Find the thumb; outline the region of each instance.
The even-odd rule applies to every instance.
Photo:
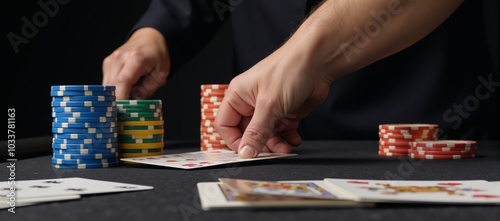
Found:
[[[251,158],[255,157],[259,154],[266,144],[268,140],[271,136],[273,132],[273,128],[276,123],[276,119],[279,119],[273,114],[272,107],[267,108],[259,107],[257,104],[253,115],[243,134],[238,151],[240,158]]]

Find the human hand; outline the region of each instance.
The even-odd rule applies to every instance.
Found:
[[[144,99],[149,97],[159,88],[165,84],[170,68],[170,58],[166,42],[162,34],[153,28],[142,28],[135,31],[126,43],[124,44],[103,60],[103,85],[116,85],[116,95],[117,99],[129,99],[131,95],[133,99]]]
[[[290,145],[296,146],[301,143],[301,138],[297,131],[299,121],[303,118],[315,107],[325,99],[328,93],[330,82],[323,72],[309,67],[305,59],[290,55],[288,48],[283,47],[245,72],[234,78],[231,82],[218,112],[215,122],[215,127],[231,149],[238,151],[241,157],[246,158],[256,157],[259,152],[268,152],[287,153],[292,151]]]

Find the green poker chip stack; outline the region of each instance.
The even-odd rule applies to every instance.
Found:
[[[120,158],[143,157],[163,154],[164,140],[164,125],[162,113],[162,100],[117,100],[116,104],[118,112],[118,140],[119,154]]]

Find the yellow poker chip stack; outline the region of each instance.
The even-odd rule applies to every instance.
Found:
[[[202,151],[219,150],[230,150],[226,143],[222,138],[217,131],[214,126],[214,121],[218,111],[227,89],[229,85],[225,84],[206,84],[201,86],[201,100],[201,111],[200,134],[200,146]]]
[[[162,115],[162,100],[117,100],[116,102],[118,113],[118,145],[120,158],[127,158],[148,156],[163,155],[164,139],[164,123]]]

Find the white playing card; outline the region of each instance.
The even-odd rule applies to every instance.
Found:
[[[5,196],[0,196],[0,202],[7,202],[9,203],[0,204],[0,209],[10,208],[14,206],[16,207],[20,207],[34,205],[42,203],[54,202],[58,201],[73,200],[79,199],[82,197],[79,195],[63,195],[61,196],[55,196],[39,197],[29,198],[15,199],[15,204],[9,204],[11,203],[9,199],[10,198],[5,199],[4,200]]]
[[[440,203],[477,204],[491,204],[500,203],[500,188],[496,185],[484,180],[425,181],[408,181],[402,180],[398,181],[392,180],[370,180],[348,179],[332,179],[326,178],[325,183],[334,190],[348,196],[355,201],[368,202],[417,202]]]
[[[264,153],[260,153],[257,157],[242,159],[236,152],[228,150],[216,150],[214,151],[200,151],[184,153],[164,155],[146,157],[128,158],[121,158],[122,161],[153,165],[183,169],[194,169],[212,166],[234,163],[270,159],[285,157],[296,156],[297,154]]]
[[[93,194],[117,192],[121,192],[145,190],[153,189],[153,187],[140,185],[96,180],[80,178],[73,178],[48,179],[36,180],[16,181],[15,188],[16,200],[23,202],[34,202],[29,199],[39,199],[45,197],[52,197],[70,195],[76,195]],[[9,194],[11,187],[6,180],[5,182],[0,182],[0,195],[5,196]]]
[[[236,192],[222,183],[218,182],[202,182],[197,184],[202,209],[208,210],[239,208],[261,208],[284,207],[288,208],[293,207],[360,207],[373,206],[373,203],[361,203],[347,200],[325,199],[319,199],[274,195],[250,194],[243,194]],[[314,181],[282,181],[288,183],[313,183],[318,186],[325,187],[324,183],[320,180]]]

